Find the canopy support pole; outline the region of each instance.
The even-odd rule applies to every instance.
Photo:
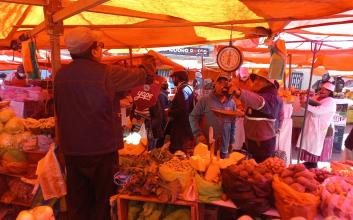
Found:
[[[201,84],[201,98],[204,94],[204,79],[205,81],[204,76],[204,62],[203,53],[201,53],[201,73],[202,77]]]
[[[133,60],[132,49],[130,46],[129,51],[130,65],[131,68],[133,65]]]
[[[311,50],[313,54],[312,62],[311,67],[309,83],[307,91],[307,96],[305,106],[304,116],[304,120],[302,124],[301,130],[300,141],[300,145],[298,153],[297,165],[300,161],[300,156],[302,151],[303,137],[305,135],[303,135],[306,123],[308,107],[310,91],[312,83],[312,78],[314,69],[314,65],[316,58],[317,53],[320,51],[322,44],[322,42],[318,42],[314,41],[312,42],[311,43]],[[310,134],[305,134],[308,135]]]
[[[52,74],[51,77],[53,82],[55,77],[56,73],[57,73],[61,66],[60,47],[60,37],[63,33],[63,21],[54,22],[53,19],[53,15],[58,11],[62,9],[61,0],[51,0],[48,5],[47,5],[43,7],[45,19],[45,24],[47,32],[49,36],[50,41],[51,59]],[[55,141],[56,145],[59,145],[60,143],[59,135],[59,131],[57,126],[55,126]],[[63,163],[63,157],[64,156],[59,153],[59,161]],[[57,119],[55,109],[54,110],[55,123],[57,124]],[[54,87],[54,83],[53,83],[53,87]]]
[[[289,75],[288,80],[289,80],[288,82],[288,86],[289,90],[291,88],[292,74],[292,54],[288,54],[289,66],[288,77]],[[286,79],[286,77],[284,80],[285,83]]]

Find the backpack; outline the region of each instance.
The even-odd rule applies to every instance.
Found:
[[[186,85],[182,88],[188,87],[192,92],[192,99],[191,106],[189,112],[190,114],[196,105],[198,100],[197,99],[197,92],[196,94],[194,90],[190,85]]]

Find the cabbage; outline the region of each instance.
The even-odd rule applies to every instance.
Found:
[[[19,150],[13,149],[7,149],[5,153],[3,154],[2,159],[3,161],[10,162],[25,162],[27,161],[27,157],[25,153]]]
[[[22,119],[15,117],[14,117],[7,122],[5,126],[4,131],[11,134],[16,134],[20,133],[24,131],[24,124]]]
[[[0,148],[12,148],[14,143],[13,136],[10,134],[5,133],[1,133],[0,136]]]
[[[7,122],[12,118],[16,116],[15,112],[11,109],[10,108],[6,108],[0,111],[0,120],[2,123],[6,123]]]

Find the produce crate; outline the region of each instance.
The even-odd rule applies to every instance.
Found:
[[[117,212],[118,218],[119,220],[123,220],[128,219],[128,202],[131,201],[154,202],[152,203],[162,203],[159,199],[154,197],[134,196],[120,194],[118,195],[117,196]],[[191,215],[191,220],[201,220],[201,219],[199,215],[199,203],[196,201],[188,201],[178,200],[173,203],[171,202],[163,203],[166,204],[177,205],[182,206],[186,206],[190,207]]]

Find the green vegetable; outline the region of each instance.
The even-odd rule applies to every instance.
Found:
[[[190,220],[191,218],[191,213],[189,208],[183,208],[179,209],[171,213],[164,218],[162,219],[165,220]]]

